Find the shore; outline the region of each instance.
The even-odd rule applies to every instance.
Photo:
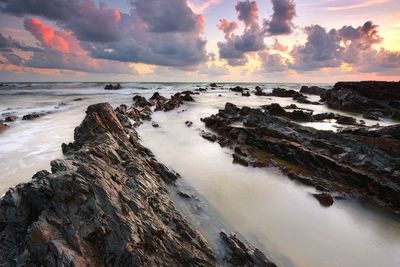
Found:
[[[339,113],[335,114],[315,115],[308,110],[293,106],[265,105],[261,108],[238,106],[228,104],[217,115],[203,117],[203,122],[211,131],[198,132],[200,136],[212,142],[217,142],[226,149],[232,149],[232,161],[236,164],[259,168],[278,167],[290,178],[315,187],[319,191],[313,195],[322,206],[329,206],[344,199],[363,198],[372,205],[385,208],[394,213],[398,213],[398,165],[397,158],[398,133],[396,126],[386,127],[367,125],[360,120]],[[133,98],[133,105],[122,105],[115,110],[115,114],[122,127],[113,125],[113,120],[109,121],[108,116],[99,116],[92,134],[75,135],[75,143],[63,145],[63,152],[77,165],[84,168],[68,168],[63,162],[58,170],[56,166],[53,174],[43,172],[33,180],[45,181],[51,176],[58,176],[61,181],[66,177],[65,172],[82,176],[81,169],[90,169],[93,154],[99,166],[101,161],[111,165],[121,165],[125,159],[119,154],[126,149],[126,140],[122,142],[124,148],[117,148],[111,139],[111,151],[100,146],[108,138],[109,133],[115,140],[115,132],[124,129],[131,129],[149,121],[153,129],[164,128],[163,124],[154,119],[155,114],[179,110],[178,113],[190,108],[190,103],[197,101],[197,96],[216,87],[211,86],[207,88],[178,93],[169,98],[157,93],[146,99],[140,96]],[[273,264],[269,260],[250,245],[241,252],[242,258],[230,253],[248,242],[238,240],[233,236],[221,234],[221,241],[225,243],[227,257],[222,257],[226,263],[236,264],[244,259],[252,260],[253,265],[261,260],[265,264]],[[294,93],[282,88],[266,93],[259,89],[248,89],[241,87],[232,87],[232,92],[246,99],[249,93],[262,99],[271,96],[294,99],[298,103],[316,106],[323,105],[323,102],[308,100],[307,93]],[[191,241],[187,242],[176,229],[170,229],[173,236],[177,235],[177,251],[184,247],[190,247],[196,262],[214,265],[218,256],[209,245],[199,247]],[[175,183],[179,178],[162,164],[155,168],[152,164],[144,168],[157,183],[149,189]],[[301,126],[297,123],[313,123],[330,119],[337,121],[342,127],[338,133],[329,133]],[[134,134],[136,139],[129,138],[129,142],[138,147],[137,155],[130,153],[130,158],[143,157],[144,161],[135,161],[135,165],[146,166],[150,160],[157,162],[152,154],[138,143],[138,136]],[[128,195],[133,193],[124,191],[126,183],[120,182],[117,176],[109,175],[112,182],[111,191],[121,191]],[[71,240],[70,232],[66,233],[58,229],[52,236],[63,236],[63,242],[70,250]],[[378,118],[389,117],[395,120],[396,104],[389,112],[374,113]],[[181,260],[167,253],[157,260],[164,262],[168,258],[178,264],[184,264]],[[174,207],[174,203],[161,206],[172,214],[180,214]],[[62,198],[57,205],[69,208],[70,197]],[[100,180],[110,170],[101,168],[95,172]],[[42,250],[51,241],[53,237],[48,237],[38,245]],[[200,122],[187,120],[183,127],[191,128]],[[166,187],[161,191],[166,203],[170,202]],[[201,240],[202,245],[208,243],[197,232],[192,239]],[[143,219],[131,221],[129,228],[137,227]],[[152,256],[147,251],[139,257],[152,261]],[[85,121],[95,113],[103,113],[89,109]],[[180,197],[191,199],[192,195],[180,191]],[[182,219],[187,227],[186,231],[194,231],[190,223]],[[124,166],[121,176],[132,176]],[[38,224],[47,223],[52,220],[39,218]],[[48,188],[51,192],[46,197],[60,194]],[[51,257],[55,258],[65,249],[61,249]],[[28,251],[35,250],[35,244],[31,243]],[[122,201],[120,213],[126,212]],[[77,204],[73,202],[72,207],[76,213]],[[89,127],[80,132],[92,132]],[[357,157],[362,150],[366,156]],[[78,237],[87,241],[88,235]],[[82,253],[83,247],[78,247],[78,254]],[[320,94],[314,87],[311,93]],[[70,254],[72,259],[79,258],[74,254]],[[391,107],[395,101],[391,95]],[[79,186],[72,192],[81,191]],[[10,204],[10,192],[2,201],[8,197]],[[379,98],[380,104],[386,100]],[[87,195],[87,191],[83,191],[81,195]],[[138,235],[141,240],[147,237]],[[108,107],[106,113],[112,113]],[[90,253],[86,254],[90,262]],[[90,156],[87,163],[85,156]],[[366,109],[365,114],[372,113]],[[98,132],[103,126],[107,128]],[[68,213],[61,216],[72,216]],[[308,139],[314,141],[307,144]],[[135,243],[132,239],[127,243]],[[165,242],[154,237],[159,242]],[[102,126],[98,128],[98,121]],[[45,200],[40,197],[39,202]],[[189,260],[186,264],[193,264]],[[156,247],[163,246],[157,243]],[[106,118],[106,123],[101,121]],[[343,172],[347,175],[344,179]],[[99,153],[97,146],[101,148]]]

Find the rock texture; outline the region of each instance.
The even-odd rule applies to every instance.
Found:
[[[41,171],[35,174],[30,182],[16,186],[8,191],[0,201],[0,266],[216,266],[215,254],[200,234],[192,228],[186,220],[175,208],[169,196],[166,185],[173,185],[179,175],[155,160],[151,152],[139,143],[137,134],[127,116],[127,107],[123,104],[114,111],[108,103],[88,106],[85,119],[75,130],[73,143],[63,144],[64,159],[51,161],[51,172]],[[245,245],[239,247],[248,254],[250,258],[241,259],[241,266],[259,266],[252,263],[268,261],[261,252]],[[245,244],[238,240],[234,239],[237,244]]]
[[[323,88],[316,86],[302,86],[300,90],[300,93],[314,95],[320,95],[320,96],[326,93],[327,90]]]
[[[363,113],[365,118],[379,119],[379,117],[389,117],[400,121],[400,82],[390,82],[366,81],[364,82],[337,82],[334,87],[321,96],[321,100],[325,101],[328,106],[332,108],[353,112]]]
[[[335,133],[331,131],[322,131],[308,127],[304,127],[288,119],[270,114],[268,110],[247,108],[247,107],[239,108],[227,102],[225,109],[221,110],[215,115],[202,119],[209,128],[220,135],[215,140],[223,140],[223,144],[233,144],[240,147],[242,152],[248,156],[234,154],[234,160],[238,161],[238,155],[242,164],[245,159],[249,166],[259,167],[270,166],[276,166],[280,168],[291,178],[298,180],[303,183],[314,186],[318,189],[324,191],[341,192],[350,196],[355,196],[363,198],[376,205],[383,206],[395,212],[400,212],[400,158],[399,151],[398,127],[384,127],[372,132],[366,127],[360,127],[358,131],[350,130]]]
[[[111,84],[109,84],[105,85],[104,89],[107,90],[117,90],[122,89],[121,83],[120,85],[119,83],[115,85]]]
[[[140,145],[135,131],[125,127],[109,104],[99,104],[88,107],[86,118],[75,131],[75,142],[65,146],[66,159],[51,161],[52,173],[45,171],[38,172],[29,183],[20,185],[8,191],[0,202],[0,263],[3,267],[23,264],[44,266],[214,266],[214,256],[204,239],[195,231],[190,228],[187,222],[174,207],[164,184],[173,182],[178,176],[154,159],[150,151]]]

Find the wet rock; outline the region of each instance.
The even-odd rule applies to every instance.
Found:
[[[249,162],[246,160],[245,156],[239,154],[235,152],[233,155],[233,163],[239,164],[243,166],[249,166]]]
[[[400,106],[396,104],[400,101],[400,82],[365,81],[365,82],[337,82],[334,87],[321,96],[321,100],[325,102],[329,107],[342,110],[367,114],[374,112],[380,112],[385,117],[391,117],[398,112],[400,112]]]
[[[107,90],[117,90],[122,89],[122,87],[120,83],[115,84],[117,85],[109,84],[105,85],[104,89]]]
[[[232,266],[251,266],[276,267],[276,265],[269,260],[267,258],[261,251],[255,248],[250,247],[243,242],[233,233],[228,235],[224,232],[220,232],[220,236],[223,242],[226,247],[226,251],[225,260]]]
[[[216,88],[214,87],[218,87],[219,86],[215,83],[211,83],[210,86],[211,87]]]
[[[194,123],[190,121],[186,121],[185,124],[187,127],[191,127],[193,124]]]
[[[271,115],[280,116],[286,116],[287,114],[287,113],[284,108],[282,108],[279,104],[275,103],[273,103],[269,105],[262,106],[262,108],[268,111]]]
[[[185,95],[184,93],[182,97],[181,95],[182,100],[185,101],[193,102],[195,101],[190,94],[186,92]]]
[[[274,88],[271,94],[268,95],[279,97],[298,97],[303,95],[296,91],[291,89],[289,90],[282,88]]]
[[[180,191],[176,194],[182,198],[186,199],[190,199],[192,196],[189,194],[185,192]]]
[[[152,122],[152,127],[157,128],[159,127],[159,124],[156,122]]]
[[[302,86],[300,90],[300,93],[314,95],[319,95],[319,96],[324,94],[327,90],[323,88],[316,86]]]
[[[217,137],[216,135],[209,132],[202,131],[201,134],[201,135],[203,138],[212,142],[216,142],[217,141]]]
[[[44,115],[43,113],[33,112],[35,113],[31,113],[23,116],[22,119],[23,120],[33,120],[38,118]]]
[[[333,197],[330,194],[326,193],[320,193],[318,194],[312,194],[314,198],[318,200],[321,206],[327,207],[331,207],[329,206],[333,205],[334,201]]]
[[[291,119],[296,121],[307,122],[311,122],[313,121],[312,112],[308,112],[303,110],[294,110],[293,112],[289,113],[287,113],[287,117]]]
[[[196,91],[201,92],[205,92],[208,90],[205,88],[198,88],[196,89],[194,90]]]
[[[250,97],[250,92],[249,91],[245,91],[244,93],[243,91],[241,95],[246,97]]]
[[[14,266],[17,262],[23,266],[143,266],[166,265],[173,266],[216,266],[214,253],[199,233],[195,231],[175,207],[169,196],[165,183],[172,183],[179,177],[162,164],[156,161],[150,151],[142,146],[134,129],[125,127],[119,118],[123,113],[118,115],[109,104],[102,103],[88,107],[85,119],[75,130],[73,142],[64,159],[51,162],[52,172],[43,171],[36,174],[28,183],[19,185],[8,191],[0,201],[0,266]]]
[[[154,103],[154,102],[157,103],[155,102],[165,103],[167,100],[167,98],[163,96],[162,96],[157,92],[155,92],[149,100]]]
[[[375,112],[372,111],[368,112],[364,114],[363,113],[363,118],[367,118],[366,119],[379,121],[380,119],[380,117],[384,117],[384,115],[380,112]]]
[[[17,120],[17,116],[13,115],[6,117],[4,121],[7,122],[13,122]]]
[[[255,87],[255,93],[253,93],[257,96],[266,96],[267,94],[263,92],[262,88],[258,86]]]
[[[135,107],[139,107],[143,108],[145,107],[149,107],[153,105],[151,102],[147,101],[148,100],[144,97],[139,95],[137,95],[133,97],[134,105]]]
[[[354,117],[344,116],[338,116],[337,115],[336,120],[338,124],[347,125],[356,125],[357,123],[356,119],[352,118]]]
[[[384,207],[400,214],[400,160],[399,127],[374,127],[359,126],[343,129],[337,133],[330,131],[324,131],[302,126],[292,121],[294,117],[293,113],[287,112],[280,116],[271,114],[265,106],[261,109],[255,109],[246,107],[240,108],[228,102],[224,109],[215,114],[202,119],[206,126],[218,134],[220,138],[228,139],[227,145],[241,148],[249,153],[245,159],[251,159],[251,165],[258,160],[267,166],[272,165],[278,167],[290,177],[308,185],[348,194],[356,194],[372,204]],[[317,114],[320,119],[331,118],[341,118],[336,114],[327,113],[322,115]],[[235,153],[233,157],[240,160],[241,156]],[[312,118],[317,118],[315,114]]]
[[[238,92],[236,93],[241,93],[245,91],[245,90],[249,90],[247,88],[239,87],[241,86],[237,86],[229,89],[231,90],[229,91]]]

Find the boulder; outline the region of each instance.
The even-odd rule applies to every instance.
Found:
[[[300,93],[314,95],[318,95],[320,96],[324,94],[327,90],[323,88],[316,86],[302,86],[300,90]]]
[[[17,120],[17,116],[13,115],[6,117],[4,121],[7,122],[13,122]]]
[[[22,119],[23,120],[33,120],[38,118],[44,115],[43,113],[33,112],[35,113],[31,113],[23,116]]]
[[[318,200],[321,206],[327,207],[331,207],[329,206],[333,205],[334,201],[331,195],[327,193],[321,193],[317,194],[312,194],[314,198]]]
[[[109,84],[105,85],[104,89],[107,90],[117,90],[122,89],[122,87],[120,83],[119,83],[115,85],[111,84]]]
[[[235,86],[237,87],[230,88],[230,91],[241,93],[245,91],[245,90],[249,90],[247,89],[239,86]]]
[[[245,91],[244,93],[243,91],[241,95],[246,97],[250,97],[250,92],[249,91]]]

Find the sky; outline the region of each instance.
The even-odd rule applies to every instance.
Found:
[[[0,82],[25,81],[91,81],[196,82],[205,81],[228,82],[281,82],[326,83],[348,80],[400,80],[400,0],[262,0],[258,1],[242,0],[14,0],[0,0]]]

